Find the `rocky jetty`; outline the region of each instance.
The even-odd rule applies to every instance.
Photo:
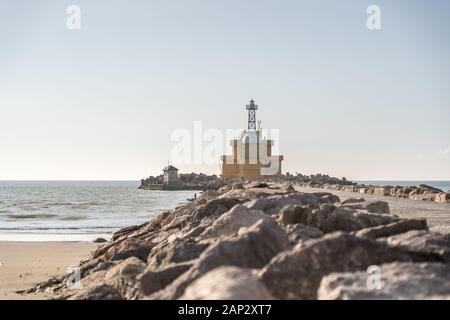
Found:
[[[439,203],[450,203],[450,193],[424,184],[417,186],[379,186],[359,184],[353,184],[331,183],[312,180],[314,181],[297,182],[296,185],[317,188],[354,192],[362,194],[370,194],[382,196],[389,196],[409,199],[414,200],[433,201]]]
[[[216,189],[228,183],[230,181],[219,178],[217,175],[209,175],[201,173],[187,173],[178,175],[179,181],[179,185],[173,186],[165,186],[163,182],[164,180],[163,175],[153,176],[143,179],[141,179],[141,183],[138,189],[149,190],[203,190]]]
[[[326,192],[306,193],[296,192],[291,185],[254,182],[249,184],[231,183],[214,190],[205,191],[194,201],[162,213],[147,223],[122,229],[114,234],[112,240],[98,247],[87,260],[81,262],[79,268],[80,281],[73,281],[73,275],[52,279],[33,288],[28,292],[43,291],[54,294],[57,299],[318,299],[436,299],[450,299],[450,235],[430,232],[425,220],[402,219],[391,213],[388,204],[382,201],[370,202],[362,198],[349,199],[342,203],[337,196]],[[379,285],[368,285],[375,275],[372,270],[379,271]]]

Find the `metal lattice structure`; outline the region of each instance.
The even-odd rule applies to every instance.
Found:
[[[246,107],[247,111],[248,109],[248,129],[251,130],[256,130],[256,110],[258,109],[258,105],[255,104],[253,98],[248,106],[247,104]]]

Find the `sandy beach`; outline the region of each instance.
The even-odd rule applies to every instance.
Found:
[[[17,294],[16,291],[28,289],[34,285],[51,277],[65,274],[68,267],[78,265],[79,261],[88,257],[90,251],[94,249],[96,245],[92,243],[82,242],[0,242],[0,300],[11,299],[46,299],[45,294],[33,294],[25,295]]]

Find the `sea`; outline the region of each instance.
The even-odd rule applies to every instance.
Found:
[[[185,203],[199,191],[160,191],[138,190],[139,181],[0,181],[0,241],[91,241],[99,237],[109,239],[114,232],[124,227],[143,223],[150,220],[159,213]],[[360,183],[376,185],[394,185],[408,186],[426,184],[446,191],[450,191],[450,181],[356,181]]]
[[[91,241],[99,237],[109,239],[115,231],[128,226],[144,223],[159,213],[185,203],[199,191],[151,191],[138,189],[140,183],[136,181],[0,181],[0,241]]]

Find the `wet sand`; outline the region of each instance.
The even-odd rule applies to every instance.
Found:
[[[44,294],[34,294],[22,295],[14,292],[27,289],[38,283],[46,280],[52,277],[65,274],[68,267],[78,265],[79,261],[88,257],[90,252],[96,247],[96,244],[84,242],[0,242],[0,300],[11,299],[44,299],[49,298]]]

